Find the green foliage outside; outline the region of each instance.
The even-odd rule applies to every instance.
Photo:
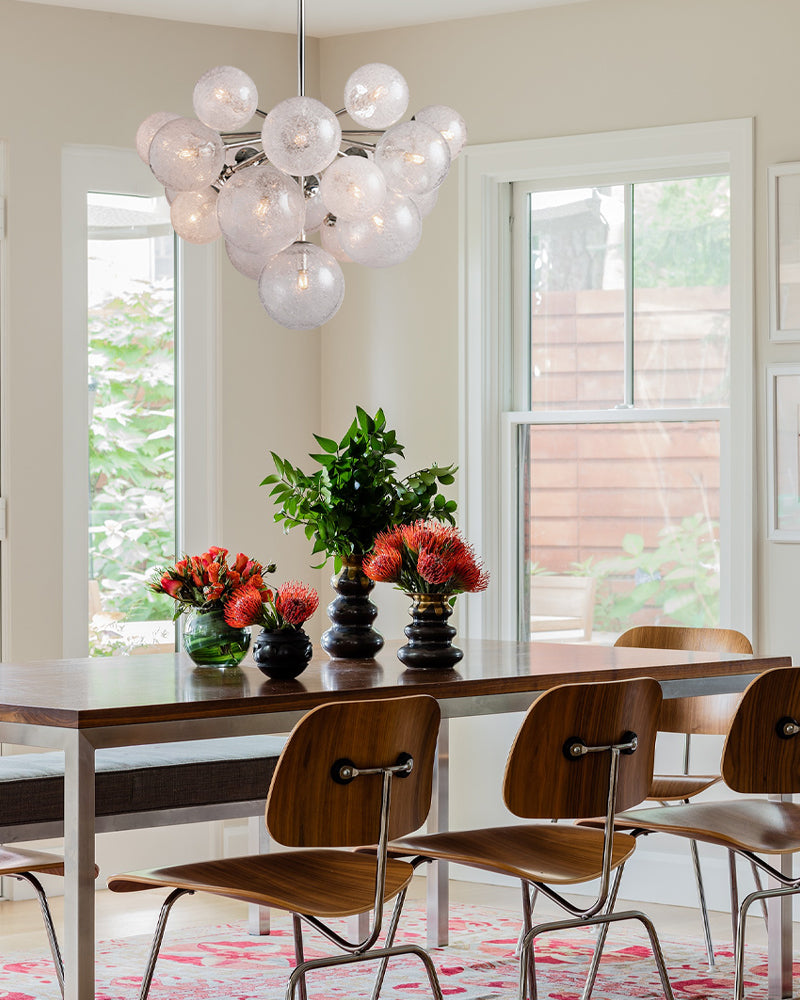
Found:
[[[597,580],[594,628],[600,631],[620,631],[637,623],[637,616],[646,611],[651,623],[714,627],[719,625],[719,553],[718,524],[699,514],[684,518],[679,524],[667,526],[660,531],[658,546],[647,551],[641,534],[628,533],[623,537],[621,554],[613,558],[596,561],[591,558],[582,563],[575,563],[569,571],[570,575],[593,576]]]
[[[171,288],[144,285],[139,292],[111,299],[89,310],[89,374],[95,393],[89,431],[90,516],[90,578],[98,581],[104,613],[127,620],[171,620],[172,600],[149,591],[147,584],[154,566],[174,559],[175,515],[174,360],[173,299]],[[122,651],[105,635],[92,642],[93,655]]]
[[[726,175],[702,177],[664,182],[635,184],[634,189],[634,288],[727,286],[730,282],[730,179]]]
[[[304,525],[307,539],[314,541],[313,554],[323,553],[338,560],[354,555],[361,556],[369,551],[377,534],[394,526],[429,517],[453,523],[456,502],[438,493],[438,486],[452,484],[456,467],[432,465],[399,479],[395,472],[397,464],[392,456],[403,457],[404,451],[393,430],[387,429],[385,416],[380,408],[373,418],[362,407],[356,407],[356,417],[340,442],[314,434],[322,452],[308,456],[321,467],[312,474],[307,474],[273,452],[272,456],[277,472],[264,478],[261,484],[271,486],[270,495],[279,507],[273,518],[288,528]]]

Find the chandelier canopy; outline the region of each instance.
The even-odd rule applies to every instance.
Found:
[[[466,141],[466,126],[460,114],[445,105],[430,105],[417,112],[410,121],[400,122],[409,104],[408,84],[397,70],[383,63],[370,63],[355,70],[344,85],[344,108],[335,112],[305,93],[305,49],[304,0],[298,0],[298,96],[282,101],[267,113],[258,109],[257,86],[244,71],[227,65],[208,70],[194,86],[193,103],[196,120],[165,111],[151,114],[136,131],[137,152],[166,190],[174,231],[188,242],[204,244],[223,236],[228,257],[235,268],[256,282],[265,311],[278,323],[290,329],[313,329],[332,319],[344,299],[344,278],[340,261],[380,268],[402,262],[415,250],[421,238],[422,218],[434,208],[439,188]],[[242,131],[255,115],[263,120],[261,131]],[[357,127],[341,128],[342,117],[348,116]],[[317,232],[320,246],[308,238]]]

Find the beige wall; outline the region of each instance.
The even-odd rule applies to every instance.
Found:
[[[2,549],[7,566],[8,657],[57,655],[60,650],[61,441],[60,150],[66,142],[129,147],[138,122],[152,110],[167,108],[190,114],[191,85],[204,69],[221,61],[240,65],[255,78],[267,106],[295,91],[295,37],[87,12],[0,0],[0,139],[7,140],[9,225],[5,349],[5,476],[2,486],[9,503],[9,538]],[[365,60],[395,63],[409,80],[413,109],[429,103],[451,103],[466,116],[473,144],[745,116],[756,119],[756,285],[755,370],[757,392],[758,504],[764,512],[764,365],[800,359],[800,346],[768,344],[766,165],[800,157],[796,123],[795,40],[800,32],[800,7],[779,0],[596,0],[535,11],[309,41],[307,88],[338,108],[343,82]],[[307,574],[308,552],[301,535],[284,536],[271,522],[271,508],[257,483],[266,471],[269,448],[299,459],[309,450],[312,430],[341,433],[357,401],[371,410],[381,404],[407,447],[408,467],[458,458],[458,181],[451,176],[426,224],[421,246],[407,263],[384,271],[346,266],[347,295],[340,313],[323,332],[289,333],[268,321],[249,283],[223,261],[221,268],[222,461],[222,542],[278,559],[286,574]],[[762,649],[800,652],[792,624],[800,546],[767,544],[760,514],[756,589]],[[397,635],[404,620],[402,597],[382,593],[384,631]],[[50,586],[45,603],[40,595],[43,571]]]
[[[9,535],[2,552],[6,565],[7,658],[60,656],[61,504],[62,472],[61,443],[61,148],[67,143],[131,148],[137,126],[151,111],[167,109],[190,115],[193,83],[207,68],[224,62],[242,66],[257,82],[263,107],[293,94],[296,86],[296,43],[293,35],[258,33],[95,13],[0,0],[0,136],[7,148],[8,272],[4,353],[5,441],[3,493],[8,499]],[[222,506],[219,543],[279,561],[281,570],[291,577],[306,572],[308,560],[302,537],[286,538],[272,522],[272,509],[258,483],[270,470],[269,449],[296,455],[305,449],[319,423],[319,332],[291,333],[272,324],[258,302],[255,287],[224,261],[221,267],[220,315]],[[309,90],[317,92],[318,47],[309,43]]]
[[[758,469],[757,568],[756,592],[759,646],[765,651],[800,652],[800,637],[794,624],[800,547],[765,542],[764,370],[767,363],[800,360],[800,345],[771,345],[768,341],[766,174],[768,164],[800,158],[796,100],[795,40],[800,32],[800,6],[780,0],[596,0],[590,3],[322,40],[321,80],[325,99],[334,102],[349,70],[365,58],[393,63],[408,77],[412,110],[429,103],[450,103],[467,119],[471,144],[754,116],[756,143],[756,274],[755,361]],[[426,220],[421,247],[406,264],[373,275],[347,266],[348,291],[343,308],[326,329],[322,342],[323,422],[341,422],[350,396],[339,391],[360,358],[366,405],[382,402],[416,460],[453,458],[457,445],[458,382],[457,179],[448,178],[434,214]]]

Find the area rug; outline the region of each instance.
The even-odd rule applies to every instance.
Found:
[[[249,936],[244,922],[199,929],[167,929],[150,995],[153,1000],[282,1000],[293,961],[291,925],[285,914],[273,915],[271,935],[262,937]],[[449,947],[432,952],[446,999],[467,1000],[514,999],[517,988],[517,963],[513,955],[520,924],[506,912],[486,907],[458,905],[451,908]],[[611,928],[595,990],[594,1000],[624,1000],[664,996],[645,935],[617,926]],[[690,939],[661,939],[676,1000],[730,1000],[733,988],[733,955],[729,946],[717,948],[717,968],[709,973],[699,933]],[[536,949],[540,1000],[579,1000],[594,942],[592,931],[574,931],[567,937],[553,933],[541,936]],[[150,939],[142,935],[101,942],[97,950],[97,1000],[136,1000]],[[0,1000],[59,1000],[60,996],[45,945],[40,953],[3,957],[0,969]],[[369,997],[374,964],[365,964],[319,971],[308,978],[309,1000],[356,1000]],[[384,1000],[407,1000],[431,995],[420,961],[405,957],[393,960],[381,995]],[[766,954],[749,948],[745,989],[748,1000],[767,996]],[[398,940],[424,942],[425,924],[423,907],[408,905]],[[311,931],[306,934],[306,958],[330,954],[331,947]]]

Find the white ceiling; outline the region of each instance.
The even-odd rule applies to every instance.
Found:
[[[322,37],[517,11],[549,6],[583,2],[588,0],[306,0],[305,16],[306,34],[313,37]],[[231,0],[225,4],[217,0],[24,0],[24,2],[42,2],[52,5],[232,27],[257,29],[292,33],[296,32],[297,8],[295,0]]]

